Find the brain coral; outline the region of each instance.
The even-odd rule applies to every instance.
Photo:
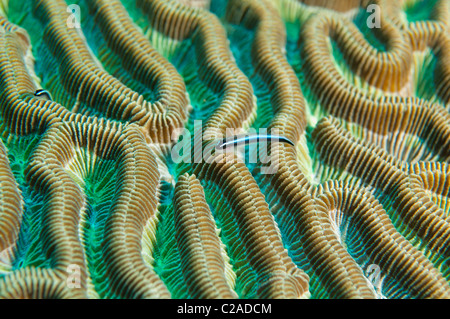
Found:
[[[0,10],[0,298],[450,298],[450,0],[121,0],[2,0]],[[232,131],[244,134],[263,131],[284,138],[295,144],[269,142],[222,150],[213,147]],[[174,156],[183,144],[181,159]]]

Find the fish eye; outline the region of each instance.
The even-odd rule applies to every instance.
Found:
[[[219,150],[223,150],[225,147],[224,148],[226,141],[226,139],[220,139],[219,141],[218,139],[217,145],[216,143],[215,149],[219,151]]]

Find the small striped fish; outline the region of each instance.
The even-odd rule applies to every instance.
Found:
[[[39,89],[34,92],[34,96],[39,97],[43,97],[47,99],[48,100],[52,100],[51,94],[47,90],[41,89]]]
[[[229,147],[235,147],[243,145],[247,145],[255,143],[258,143],[262,141],[271,142],[280,142],[289,144],[295,146],[293,142],[286,138],[281,136],[271,135],[262,135],[258,134],[256,135],[250,135],[236,136],[220,140],[216,146],[216,150],[223,150]]]

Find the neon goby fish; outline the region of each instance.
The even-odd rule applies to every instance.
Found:
[[[35,91],[34,94],[37,97],[45,97],[49,100],[52,100],[51,94],[47,90],[41,89],[39,89]]]
[[[235,136],[230,138],[226,138],[222,140],[220,140],[216,146],[216,150],[221,150],[225,149],[229,147],[237,147],[242,145],[246,145],[250,144],[257,143],[264,141],[269,142],[277,142],[286,143],[295,146],[293,142],[287,138],[282,136],[270,135],[246,135],[244,136]]]

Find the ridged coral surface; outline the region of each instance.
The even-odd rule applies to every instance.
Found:
[[[450,298],[450,0],[335,0],[13,0],[0,1],[0,298]],[[221,150],[213,147],[226,136],[262,131],[289,139],[294,145],[273,142]]]

